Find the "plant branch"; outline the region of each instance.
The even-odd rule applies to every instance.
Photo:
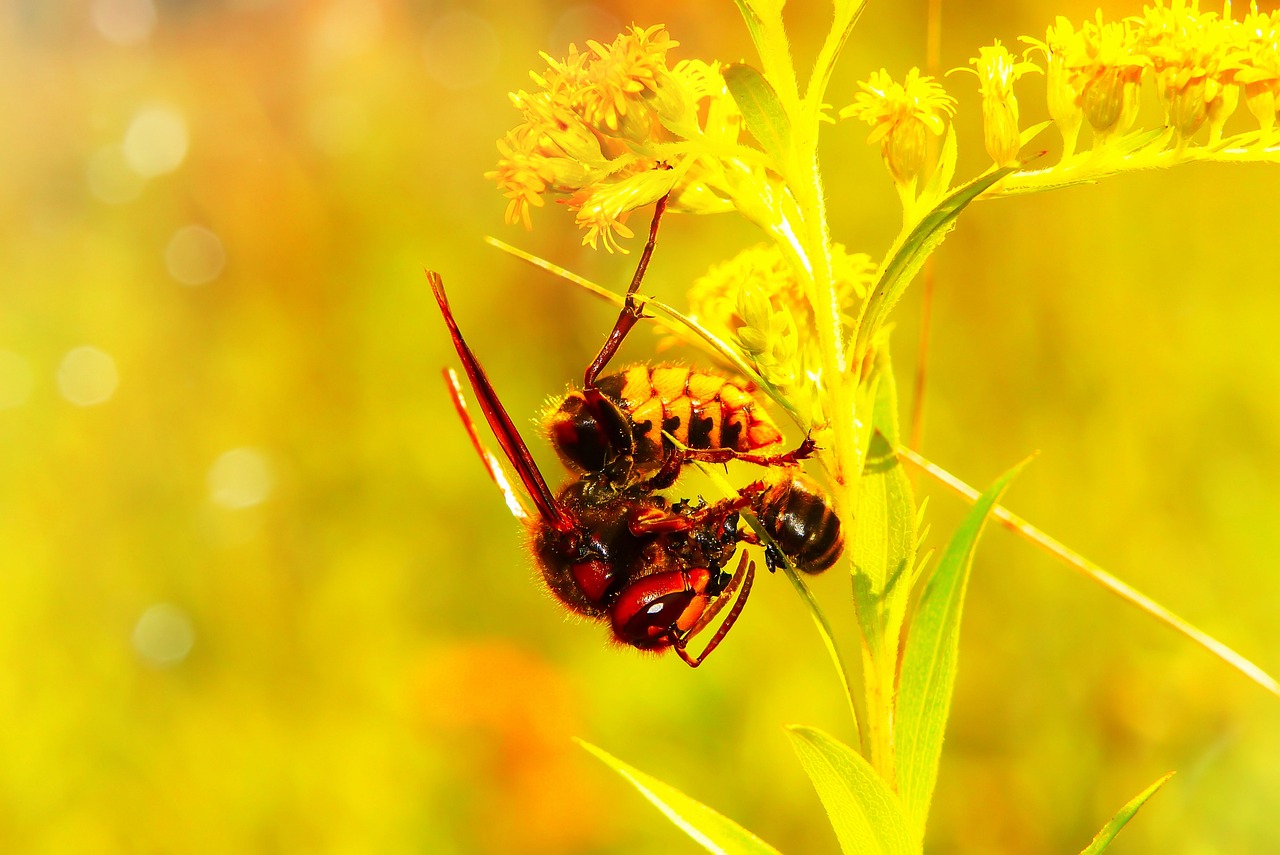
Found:
[[[1171,611],[1003,507],[998,505],[991,514],[1004,526],[1037,546],[1065,564],[1204,648],[1272,694],[1280,698],[1280,683],[1259,667],[1224,644],[1186,621]],[[970,502],[977,501],[980,492],[908,448],[900,447],[896,450],[900,458],[916,467]]]

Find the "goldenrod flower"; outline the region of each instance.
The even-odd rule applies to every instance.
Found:
[[[633,27],[630,34],[618,37],[612,45],[607,47],[593,40],[588,40],[588,46],[596,56],[588,76],[590,83],[583,91],[584,117],[591,123],[617,130],[621,118],[627,115],[629,103],[648,90],[657,91],[660,78],[666,75],[666,54],[669,49],[678,45],[661,25],[644,29]]]
[[[735,343],[759,374],[788,394],[815,423],[823,420],[821,414],[807,409],[802,399],[813,391],[813,379],[821,375],[821,360],[817,348],[814,315],[800,278],[775,243],[746,249],[727,262],[714,266],[695,282],[689,293],[690,313],[701,325]],[[864,298],[876,276],[876,266],[868,255],[849,253],[841,244],[831,244],[832,271],[847,333],[852,330],[857,303]]]
[[[993,46],[980,48],[978,57],[969,59],[974,68],[957,68],[952,71],[967,71],[978,76],[983,103],[984,135],[986,149],[997,165],[1003,167],[1014,162],[1021,147],[1017,98],[1013,92],[1013,85],[1023,74],[1042,70],[1030,61],[1017,62],[1007,49],[997,40]]]
[[[1138,52],[1132,22],[1103,23],[1100,9],[1094,22],[1086,22],[1083,28],[1083,54],[1067,58],[1067,65],[1080,79],[1081,105],[1086,119],[1102,138],[1124,133],[1131,128],[1138,112],[1138,89],[1143,71],[1151,65],[1150,58]]]
[[[1067,63],[1084,55],[1084,37],[1082,32],[1076,31],[1072,23],[1060,15],[1053,26],[1048,27],[1044,41],[1024,36],[1019,39],[1044,53],[1046,65],[1047,108],[1051,118],[1064,138],[1064,159],[1073,153],[1078,132],[1083,120],[1079,89],[1076,84],[1077,71]]]
[[[547,193],[561,195],[585,232],[584,243],[622,251],[618,239],[633,236],[624,223],[628,213],[671,192],[670,210],[705,212],[724,209],[734,190],[724,185],[725,156],[737,143],[742,121],[717,66],[687,61],[669,69],[666,55],[676,44],[661,25],[645,28],[633,26],[608,44],[590,40],[584,52],[571,45],[566,57],[559,59],[543,54],[547,70],[531,75],[536,90],[511,93],[512,102],[524,119],[498,143],[500,158],[496,169],[487,173],[508,198],[507,221],[530,224],[530,208],[543,206]]]
[[[944,133],[947,120],[954,114],[955,100],[931,77],[921,75],[918,68],[911,68],[904,83],[896,83],[885,69],[873,73],[868,80],[858,84],[864,91],[856,95],[854,103],[842,109],[839,114],[841,118],[855,117],[874,125],[867,141],[881,143],[882,154],[896,182],[905,186],[917,177],[924,163],[928,132],[940,137]]]
[[[621,249],[616,237],[629,238],[634,234],[623,222],[628,212],[655,202],[672,190],[678,177],[677,173],[664,167],[631,174],[613,182],[595,184],[593,188],[585,188],[569,198],[570,207],[577,210],[576,219],[579,226],[588,230],[582,242],[596,248],[598,240],[602,241],[605,249],[611,252]]]
[[[1242,88],[1246,104],[1264,132],[1268,132],[1275,128],[1280,107],[1280,9],[1268,14],[1258,12],[1256,2],[1251,5],[1251,10],[1236,32],[1238,36],[1230,47],[1224,67],[1232,80]]]
[[[1140,48],[1151,60],[1158,92],[1165,107],[1167,121],[1180,135],[1183,140],[1189,139],[1208,119],[1216,128],[1217,135],[1231,112],[1224,107],[1234,104],[1224,80],[1221,69],[1235,25],[1230,19],[1221,20],[1216,13],[1199,11],[1198,0],[1173,0],[1168,8],[1162,0],[1152,6],[1145,7],[1143,17],[1135,20]]]

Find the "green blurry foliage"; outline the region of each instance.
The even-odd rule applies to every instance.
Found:
[[[605,283],[621,283],[630,261],[586,254],[573,227],[548,216],[529,234],[501,224],[503,201],[482,178],[512,117],[504,93],[523,84],[538,51],[611,36],[634,19],[673,31],[682,57],[746,56],[751,49],[728,4],[17,2],[0,13],[0,848],[7,852],[666,852],[691,843],[570,741],[579,734],[746,823],[783,852],[836,851],[781,725],[799,720],[847,738],[847,713],[807,614],[779,580],[761,579],[738,628],[698,672],[606,645],[599,628],[568,622],[539,589],[520,534],[473,457],[438,381],[450,356],[421,269],[439,269],[449,282],[457,313],[513,414],[532,414],[577,375],[610,322],[611,311],[487,248],[479,239],[492,232]],[[1274,200],[1255,172],[1212,165],[976,208],[941,251],[924,446],[930,456],[973,483],[987,483],[1027,451],[1042,454],[1019,481],[1016,510],[1276,671],[1280,353],[1276,349],[1273,225],[1254,215]],[[927,845],[936,852],[1075,851],[1143,783],[1172,767],[1183,770],[1125,831],[1114,851],[1267,853],[1278,849],[1280,717],[1272,700],[1201,653],[998,531],[973,567],[961,667]],[[896,200],[861,132],[829,133],[834,228],[855,252],[884,247],[896,229]],[[655,293],[678,307],[689,282],[755,240],[748,226],[694,218],[667,227],[649,279]],[[835,70],[833,93],[879,66],[900,69],[918,61],[923,11],[873,3],[860,25],[866,39]],[[969,46],[1044,26],[1044,4],[949,10],[944,67],[963,64]],[[170,170],[140,180],[126,165],[130,128],[148,108],[161,106],[159,130],[135,131],[134,167],[166,170],[177,116],[187,139]],[[908,292],[895,320],[900,377],[910,377],[919,292]],[[934,532],[951,532],[965,511],[947,495],[930,501]],[[794,0],[787,14],[817,44],[826,18]],[[961,151],[981,152],[976,111],[958,117]],[[192,224],[217,236],[183,253],[173,237]],[[847,598],[845,579],[814,580],[821,601]],[[1093,5],[1064,2],[1050,11],[1082,20]],[[154,9],[153,25],[103,9]],[[630,341],[624,358],[647,359],[650,339]]]

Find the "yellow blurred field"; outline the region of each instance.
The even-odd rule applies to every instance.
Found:
[[[455,357],[422,271],[442,272],[459,319],[510,410],[532,437],[543,403],[579,377],[614,315],[609,307],[483,243],[492,234],[616,289],[626,284],[634,257],[591,252],[558,205],[536,211],[533,232],[503,224],[504,199],[484,177],[515,114],[506,95],[569,43],[611,39],[624,24],[667,23],[683,57],[750,59],[752,47],[732,3],[289,1],[18,0],[0,17],[0,633],[0,851],[8,853],[667,853],[697,846],[571,739],[579,736],[720,810],[786,853],[836,853],[838,844],[781,728],[803,722],[851,739],[841,691],[803,606],[782,579],[763,577],[725,646],[702,669],[608,645],[603,627],[568,621],[541,588],[517,527],[473,455],[438,375]],[[923,453],[980,487],[1029,453],[1041,452],[1008,497],[1011,508],[1271,671],[1280,671],[1280,377],[1277,167],[1198,165],[973,207],[939,253]],[[1180,773],[1137,817],[1112,852],[1280,853],[1280,702],[1197,648],[995,527],[980,548],[966,614],[958,685],[926,849],[933,853],[1077,853],[1120,805],[1164,772]],[[897,198],[863,125],[838,124],[823,144],[835,239],[879,258],[900,225]],[[677,217],[666,223],[647,285],[678,307],[692,279],[760,237],[742,219]],[[871,3],[832,81],[839,108],[871,71],[923,63],[924,4]],[[979,45],[1042,32],[1055,15],[1089,18],[1093,4],[947,4],[942,67],[962,66]],[[960,101],[961,173],[985,169],[973,78],[946,79]],[[893,344],[905,407],[916,364],[920,289],[898,310]],[[797,54],[815,49],[828,13],[823,2],[791,0]],[[839,630],[852,633],[848,580],[838,569],[813,584]],[[965,509],[947,493],[918,482],[939,548]],[[649,359],[660,339],[644,331],[627,343],[626,359]],[[1027,117],[1044,113],[1038,83],[1021,96]],[[562,472],[552,453],[535,445],[550,481]],[[1136,2],[1103,4],[1113,18],[1141,11]]]

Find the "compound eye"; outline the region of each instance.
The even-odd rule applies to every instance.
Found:
[[[696,570],[692,574],[675,571],[657,574],[642,579],[623,590],[613,608],[612,618],[615,635],[622,642],[641,649],[659,649],[667,646],[675,640],[674,633],[687,629],[695,623],[706,607],[708,598],[704,592],[707,578],[706,570]]]
[[[620,627],[615,627],[618,637],[626,643],[638,648],[647,649],[666,646],[672,641],[671,632],[675,629],[681,615],[696,595],[692,591],[669,594],[651,601],[633,615]]]
[[[570,393],[551,416],[548,422],[548,428],[552,444],[567,467],[585,472],[599,472],[605,468],[609,455],[609,444],[605,429],[592,413],[581,393]]]

